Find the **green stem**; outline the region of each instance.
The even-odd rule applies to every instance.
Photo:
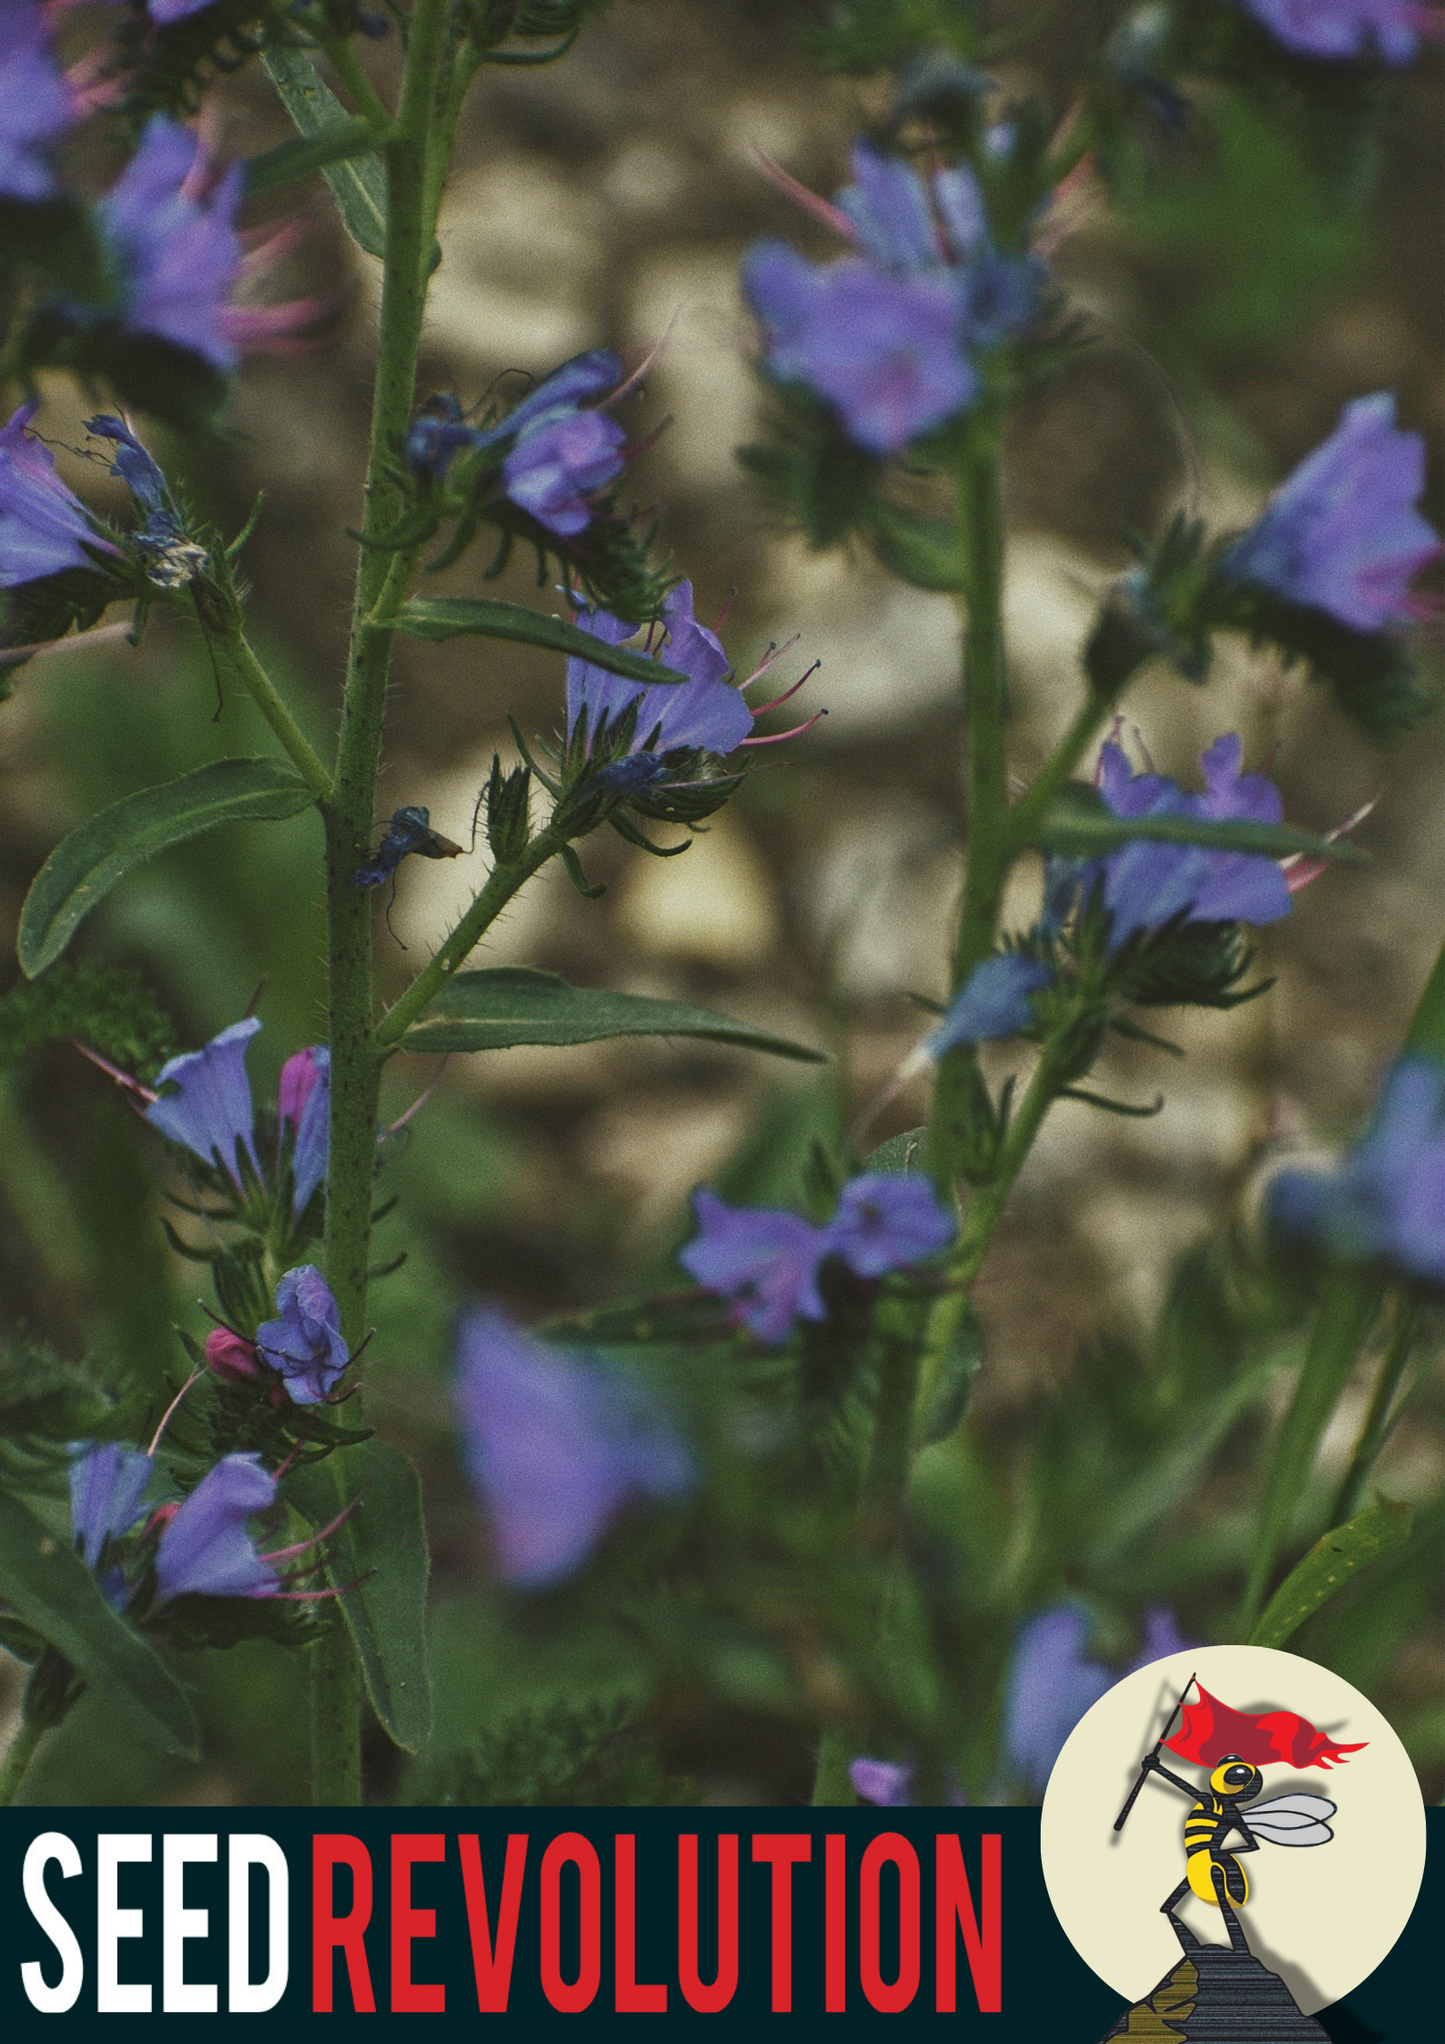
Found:
[[[517,860],[496,866],[469,908],[433,958],[385,1014],[374,1033],[378,1053],[394,1048],[407,1028],[429,1007],[455,971],[463,964],[492,923],[521,888],[551,857],[560,852],[565,841],[550,825],[534,837]]]
[[[389,133],[391,126],[391,116],[385,104],[363,69],[351,46],[346,40],[339,38],[325,43],[327,58],[334,72],[349,94],[358,113],[380,134]]]
[[[812,1807],[854,1807],[857,1801],[849,1772],[851,1745],[839,1731],[829,1731],[824,1734],[819,1745],[811,1801]]]
[[[348,1342],[355,1348],[364,1334],[381,1060],[372,1040],[373,1015],[371,902],[367,892],[347,884],[370,848],[393,634],[370,621],[394,563],[377,543],[402,508],[396,469],[413,406],[426,290],[425,256],[430,250],[427,173],[429,142],[449,33],[448,0],[417,0],[408,27],[405,68],[395,127],[385,149],[387,212],[377,373],[373,399],[363,527],[333,786],[325,808],[331,1049],[330,1139],[326,1218],[326,1268]],[[333,1626],[312,1657],[313,1795],[318,1802],[359,1802],[360,1684],[354,1649],[344,1625]]]
[[[1331,1527],[1342,1525],[1360,1508],[1366,1483],[1378,1455],[1392,1428],[1396,1398],[1412,1358],[1420,1308],[1416,1298],[1402,1298],[1398,1305],[1393,1330],[1358,1441],[1328,1522]]]
[[[1069,781],[1111,713],[1116,696],[1090,693],[1085,697],[1060,744],[1010,814],[1008,828],[1010,850],[1014,855],[1025,849],[1061,790]]]
[[[47,1726],[43,1720],[22,1718],[14,1740],[0,1767],[0,1808],[12,1805],[33,1759]]]
[[[239,633],[220,642],[227,659],[303,778],[323,804],[332,796],[332,780],[245,637]]]

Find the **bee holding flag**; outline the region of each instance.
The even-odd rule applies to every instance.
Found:
[[[1114,1827],[1121,1830],[1146,1779],[1153,1774],[1188,1796],[1192,1805],[1184,1824],[1186,1875],[1161,1906],[1187,1952],[1193,1942],[1174,1912],[1189,1892],[1222,1911],[1233,1949],[1249,1950],[1236,1913],[1247,1901],[1250,1886],[1238,1855],[1256,1850],[1261,1842],[1294,1847],[1324,1845],[1334,1837],[1328,1822],[1337,1806],[1324,1796],[1296,1793],[1257,1803],[1264,1784],[1263,1767],[1273,1764],[1332,1767],[1363,1747],[1339,1744],[1296,1713],[1278,1709],[1255,1715],[1239,1712],[1217,1700],[1192,1675],[1152,1751],[1141,1760],[1139,1777]],[[1159,1759],[1161,1748],[1210,1770],[1203,1789],[1169,1770]],[[1183,1725],[1173,1733],[1174,1720],[1183,1712]],[[1190,1688],[1197,1690],[1198,1702],[1187,1702]]]

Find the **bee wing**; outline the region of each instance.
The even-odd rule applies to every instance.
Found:
[[[1290,1794],[1250,1808],[1243,1814],[1252,1834],[1266,1842],[1289,1846],[1312,1846],[1330,1842],[1334,1836],[1326,1820],[1335,1814],[1337,1806],[1327,1798],[1306,1794]]]

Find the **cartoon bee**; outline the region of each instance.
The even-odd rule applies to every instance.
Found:
[[[1232,1946],[1248,1949],[1234,1912],[1247,1903],[1249,1882],[1236,1854],[1257,1850],[1260,1841],[1292,1847],[1326,1844],[1334,1838],[1328,1822],[1338,1806],[1321,1796],[1295,1792],[1258,1805],[1242,1816],[1240,1805],[1254,1803],[1265,1784],[1261,1770],[1235,1754],[1227,1754],[1211,1770],[1205,1791],[1164,1767],[1154,1752],[1141,1761],[1142,1771],[1154,1773],[1189,1797],[1192,1807],[1183,1824],[1187,1874],[1160,1907],[1173,1921],[1175,1909],[1189,1892],[1222,1910]],[[1234,1833],[1243,1841],[1227,1851],[1226,1843]]]

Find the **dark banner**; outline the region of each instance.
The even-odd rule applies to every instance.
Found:
[[[1122,1999],[1088,1970],[1058,1928],[1040,1872],[1037,1811],[520,1811],[60,1810],[0,1813],[0,1909],[9,1932],[0,1972],[0,2024],[6,2037],[28,2037],[67,2019],[138,2023],[158,2014],[258,2017],[269,2015],[516,2017],[531,2029],[578,2016],[733,2021],[791,2015],[985,2028],[1018,2044],[1095,2044],[1122,2014]],[[1409,1927],[1376,1973],[1318,2020],[1337,2044],[1420,2038],[1433,2028],[1442,1902],[1442,1812],[1432,1811],[1426,1879]]]

